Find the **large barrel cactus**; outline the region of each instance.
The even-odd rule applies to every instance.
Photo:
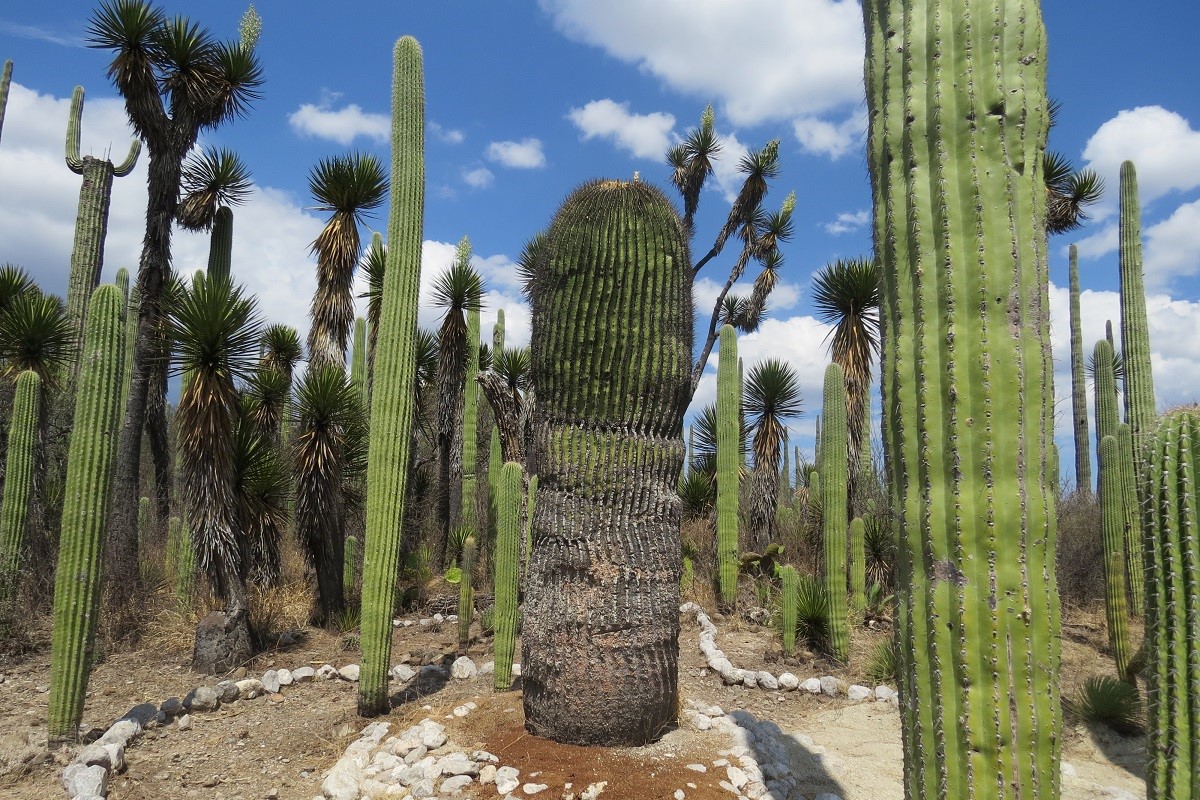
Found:
[[[898,529],[896,567],[898,665],[906,798],[1058,798],[1060,785],[1059,608],[1054,561],[1056,526],[1048,457],[1054,422],[1043,158],[1050,114],[1045,82],[1047,47],[1039,0],[864,0],[869,141],[877,256],[882,264],[883,426],[889,489]]]
[[[676,212],[660,191],[644,183],[603,180],[585,184],[568,197],[553,221],[530,286],[533,311],[532,374],[536,398],[530,463],[540,475],[523,630],[524,700],[527,728],[557,741],[581,744],[640,745],[657,738],[674,721],[677,705],[681,504],[675,490],[684,455],[681,420],[689,400],[692,333],[691,269],[685,234]]]

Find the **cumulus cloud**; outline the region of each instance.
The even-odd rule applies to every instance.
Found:
[[[1179,206],[1168,218],[1149,227],[1145,232],[1144,257],[1144,270],[1147,284],[1152,287],[1159,287],[1169,283],[1172,278],[1200,274],[1200,200]]]
[[[659,78],[669,87],[706,100],[716,97],[731,120],[739,125],[820,114],[862,99],[863,31],[860,6],[855,0],[742,0],[736,3],[719,0],[664,0],[651,4],[635,0],[540,0],[540,4],[566,36],[592,45]]]
[[[833,160],[837,160],[850,151],[859,149],[863,144],[867,126],[866,113],[858,113],[839,123],[834,123],[813,117],[803,117],[793,121],[793,130],[796,138],[805,152],[827,156]]]
[[[717,299],[724,284],[708,277],[700,277],[693,284],[693,302],[699,324],[707,324]],[[767,311],[768,315],[794,308],[799,300],[801,294],[799,285],[781,280],[769,296]],[[735,283],[731,288],[729,294],[748,298],[752,291],[753,283],[749,279]]]
[[[838,214],[834,221],[826,223],[822,226],[827,233],[835,236],[860,230],[871,221],[872,217],[871,211],[867,209],[862,209],[858,211]]]
[[[528,346],[531,332],[531,316],[528,305],[519,292],[519,280],[516,275],[516,264],[505,255],[480,256],[472,255],[472,264],[483,278],[485,291],[481,313],[481,338],[490,342],[490,333],[495,323],[499,308],[505,311],[506,347]],[[436,279],[452,265],[456,257],[457,244],[427,240],[422,245],[422,269],[419,294],[418,323],[423,329],[436,330],[442,323],[443,310],[435,305],[433,299],[433,287]]]
[[[735,200],[745,178],[745,174],[738,169],[738,165],[749,153],[748,147],[738,140],[736,134],[720,134],[721,144],[721,151],[719,157],[713,165],[714,169],[713,177],[719,189],[727,201],[731,203]]]
[[[331,140],[345,146],[350,144],[359,136],[379,142],[387,141],[390,131],[390,118],[384,114],[364,112],[358,104],[351,104],[339,109],[332,108],[338,95],[328,93],[319,104],[303,104],[288,117],[289,124],[299,135]]]
[[[427,126],[429,131],[433,137],[445,143],[455,145],[460,144],[465,141],[465,135],[463,131],[456,129],[447,128],[436,122],[430,121]]]
[[[486,151],[486,155],[489,160],[506,167],[522,169],[539,168],[545,166],[546,160],[543,150],[542,142],[536,138],[526,138],[519,141],[502,141],[490,143]]]
[[[1200,131],[1194,130],[1189,121],[1177,113],[1158,106],[1144,106],[1122,111],[1101,125],[1085,145],[1083,155],[1088,167],[1096,170],[1107,182],[1106,205],[1116,206],[1120,164],[1129,159],[1136,165],[1140,201],[1146,204],[1173,191],[1184,191],[1200,186]]]
[[[639,158],[660,161],[671,144],[671,133],[676,121],[673,115],[663,112],[655,112],[648,114],[639,114],[629,111],[629,103],[619,103],[608,98],[592,101],[579,108],[572,108],[567,116],[581,132],[585,141],[597,137],[610,140],[618,147]]]
[[[494,179],[494,174],[485,167],[482,166],[464,170],[462,174],[463,181],[469,186],[476,189],[481,189],[486,188],[491,185]]]

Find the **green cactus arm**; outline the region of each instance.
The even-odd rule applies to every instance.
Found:
[[[1112,650],[1118,675],[1124,680],[1129,680],[1128,668],[1131,654],[1126,625],[1127,616],[1125,571],[1126,567],[1125,548],[1125,496],[1122,478],[1125,473],[1120,464],[1124,459],[1116,438],[1106,434],[1099,445],[1100,501],[1103,539],[1106,615],[1110,646]]]
[[[532,556],[533,538],[533,522],[538,482],[538,475],[531,475],[528,484],[524,534],[523,555],[525,567],[522,575],[527,578],[529,564]]]
[[[493,616],[495,662],[493,685],[494,691],[508,691],[511,687],[518,615],[518,602],[520,559],[520,540],[521,466],[514,462],[506,462],[501,470],[497,482],[497,512],[494,563],[494,609]]]
[[[374,376],[376,391],[371,392],[371,410],[361,632],[362,668],[359,684],[358,714],[372,717],[388,711],[388,675],[392,633],[392,619],[414,404],[416,331],[424,208],[424,79],[421,47],[413,37],[400,38],[394,47],[392,113],[392,162],[387,256]]]
[[[1085,494],[1090,494],[1092,490],[1091,461],[1082,335],[1081,330],[1080,296],[1077,247],[1072,243],[1069,250],[1069,296],[1071,364],[1072,378],[1072,403],[1076,482],[1077,489]]]
[[[348,598],[353,596],[356,588],[356,571],[359,553],[359,539],[353,535],[347,535],[343,545],[343,594]]]
[[[65,146],[65,158],[67,165],[75,174],[82,175],[83,171],[83,163],[80,153],[80,133],[82,110],[84,102],[84,90],[82,86],[76,86],[73,90],[68,120],[68,125]]]
[[[35,480],[37,438],[41,413],[42,382],[36,371],[24,370],[17,378],[11,414],[6,462],[3,501],[0,505],[0,608],[14,599],[19,586],[21,554]]]
[[[825,371],[822,411],[823,419],[823,441],[819,458],[824,564],[824,574],[830,609],[830,653],[837,661],[846,662],[849,656],[847,593],[847,534],[848,446],[846,396],[844,376],[841,366],[832,362]]]
[[[498,354],[503,351],[505,344],[505,337],[506,333],[505,324],[505,312],[503,308],[497,309],[496,321],[493,328],[493,353]]]
[[[361,317],[356,317],[354,324],[352,342],[352,351],[350,371],[350,377],[351,383],[363,398],[364,408],[369,400],[366,390],[366,374],[367,370],[366,361],[366,320]]]
[[[726,324],[720,331],[718,358],[717,395],[717,549],[720,595],[723,605],[733,608],[736,600],[739,569],[738,552],[738,511],[740,484],[739,410],[740,384],[737,369],[737,338],[735,328]]]

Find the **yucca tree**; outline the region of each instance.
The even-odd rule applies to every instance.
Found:
[[[700,125],[688,133],[683,141],[671,148],[667,154],[667,161],[673,168],[671,182],[679,191],[684,201],[683,225],[690,238],[693,231],[694,216],[698,208],[700,193],[707,178],[714,173],[714,160],[720,153],[722,145],[715,131],[715,116],[712,107],[708,106],[702,114]]]
[[[238,155],[230,149],[210,147],[202,151],[192,154],[183,165],[181,180],[181,199],[176,210],[176,221],[186,229],[194,231],[213,231],[219,208],[231,208],[245,202],[252,189],[250,171]]]
[[[352,284],[361,249],[359,229],[365,214],[383,203],[389,187],[382,163],[372,154],[352,153],[324,159],[309,173],[309,190],[318,202],[318,210],[332,212],[331,217],[310,248],[317,258],[317,287],[310,308],[311,325],[308,336],[309,359],[312,364],[329,363],[344,367],[346,350],[354,320]]]
[[[386,248],[380,233],[374,233],[370,244],[363,255],[361,264],[366,276],[367,290],[360,297],[367,300],[367,326],[368,330],[367,355],[367,390],[368,398],[373,384],[374,360],[382,304],[383,282],[386,263]]]
[[[1049,234],[1057,234],[1078,230],[1088,218],[1084,208],[1099,201],[1104,191],[1103,179],[1092,169],[1076,170],[1067,157],[1055,151],[1047,150],[1043,157],[1043,179],[1047,195],[1047,212],[1046,227]],[[1051,129],[1052,130],[1061,106],[1055,101],[1051,101],[1049,107]]]
[[[281,441],[282,426],[285,422],[285,412],[290,395],[296,367],[303,357],[303,350],[298,333],[294,328],[281,324],[275,324],[265,328],[260,346],[261,352],[258,368],[247,389],[248,394],[256,400],[250,410],[262,432],[268,432],[271,440],[277,447]]]
[[[278,428],[264,430],[250,411],[257,401],[243,394],[242,413],[237,424],[234,445],[234,465],[236,505],[240,522],[246,538],[247,570],[249,579],[261,587],[277,585],[281,576],[280,541],[287,525],[292,486],[291,472],[269,432]]]
[[[139,312],[133,359],[133,374],[119,439],[104,571],[109,607],[132,611],[140,579],[136,519],[141,438],[150,394],[166,395],[160,366],[166,349],[162,343],[164,291],[171,272],[171,233],[179,198],[183,161],[201,133],[247,113],[262,84],[262,71],[253,50],[257,33],[247,28],[241,41],[220,42],[204,27],[184,16],[171,17],[147,0],[105,0],[93,13],[86,32],[89,46],[111,52],[107,73],[124,101],[126,112],[136,134],[145,142],[149,154],[146,228],[137,276]],[[165,415],[154,415],[152,436],[165,443]]]
[[[499,437],[502,461],[525,464],[525,441],[527,433],[522,421],[527,422],[525,397],[530,384],[531,355],[529,348],[506,348],[492,356],[489,368],[479,375],[478,380],[492,410]]]
[[[853,506],[857,501],[864,438],[869,437],[869,420],[867,414],[874,362],[880,355],[880,270],[877,262],[868,258],[839,259],[820,270],[813,278],[813,301],[819,320],[834,326],[829,335],[831,360],[842,368],[845,377],[847,404],[848,473],[850,482],[848,496]]]
[[[439,460],[438,537],[435,548],[438,564],[442,562],[453,526],[458,525],[462,471],[462,422],[467,354],[468,343],[466,315],[468,311],[482,308],[482,278],[470,264],[470,245],[465,237],[459,244],[454,263],[436,279],[433,290],[433,303],[444,310],[439,333],[438,361],[437,440]]]
[[[317,605],[313,617],[316,624],[329,624],[344,611],[343,577],[345,516],[354,508],[347,505],[345,491],[360,478],[365,466],[366,422],[360,394],[351,385],[342,367],[326,363],[311,365],[296,389],[297,420],[293,456],[296,479],[295,517],[296,531],[317,578]]]
[[[169,303],[170,334],[176,343],[174,369],[188,375],[176,414],[182,485],[196,562],[223,603],[222,650],[229,660],[212,661],[211,652],[201,647],[199,628],[193,665],[198,671],[219,672],[250,657],[250,641],[246,579],[249,566],[247,537],[238,502],[236,442],[241,409],[237,381],[250,379],[262,330],[255,299],[227,280],[198,278]]]
[[[754,454],[754,463],[747,500],[748,549],[761,554],[772,541],[778,490],[780,462],[786,431],[786,421],[802,414],[802,402],[799,379],[795,371],[785,362],[771,358],[753,365],[746,377],[743,406],[753,438],[751,447]]]

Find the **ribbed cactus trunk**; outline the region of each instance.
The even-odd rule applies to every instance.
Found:
[[[15,597],[19,588],[22,550],[35,484],[36,454],[41,415],[42,381],[36,372],[25,370],[17,377],[15,395],[12,408],[5,464],[3,500],[0,506],[0,614]]]
[[[1144,481],[1150,501],[1145,510],[1146,616],[1148,718],[1150,733],[1147,770],[1147,800],[1197,800],[1200,796],[1200,495],[1197,491],[1197,480],[1200,475],[1200,407],[1194,406],[1165,413],[1147,441]]]
[[[865,551],[865,523],[862,517],[856,517],[850,521],[849,532],[848,575],[851,609],[857,614],[861,613],[866,607],[866,574]]]
[[[883,267],[882,286],[884,443],[889,487],[898,530],[896,560],[898,669],[907,798],[1058,798],[1060,781],[1059,608],[1054,569],[1055,513],[1046,469],[1053,427],[1045,195],[1042,168],[1048,121],[1045,35],[1038,0],[865,0],[867,96],[876,253]]]
[[[781,630],[782,650],[785,655],[791,655],[795,650],[798,616],[798,599],[799,577],[797,570],[791,565],[786,565],[780,568],[781,588]]]
[[[519,618],[518,600],[520,577],[520,543],[521,465],[509,461],[502,468],[496,480],[496,534],[494,564],[494,608],[493,613],[495,666],[493,677],[494,691],[507,691],[511,688],[516,636]]]
[[[1096,438],[1099,443],[1106,435],[1116,437],[1119,420],[1117,408],[1115,385],[1115,375],[1113,367],[1114,355],[1111,345],[1104,339],[1095,344],[1093,354],[1094,376],[1094,395],[1096,414]]]
[[[360,545],[358,538],[353,535],[347,535],[343,545],[343,565],[342,588],[343,596],[348,599],[354,596],[357,588],[357,567],[359,559]]]
[[[1124,680],[1132,679],[1128,670],[1131,654],[1127,629],[1125,537],[1126,529],[1124,487],[1122,483],[1123,471],[1120,464],[1124,457],[1115,437],[1104,436],[1099,445],[1099,462],[1100,484],[1099,499],[1102,518],[1106,611],[1106,619],[1110,643],[1118,675]]]
[[[467,355],[463,402],[461,515],[464,524],[474,530],[476,525],[477,481],[477,439],[479,424],[479,409],[480,387],[476,380],[479,370],[480,326],[480,311],[478,307],[467,310]]]
[[[97,618],[101,572],[101,551],[110,496],[109,488],[115,452],[119,414],[120,379],[123,357],[119,290],[115,286],[99,286],[90,299],[78,384],[77,401],[70,445],[54,601],[48,731],[51,741],[74,738],[82,717],[89,672],[89,654]]]
[[[533,733],[569,744],[641,745],[658,738],[675,719],[677,705],[681,503],[675,490],[684,455],[682,418],[690,397],[692,328],[691,267],[683,224],[664,194],[645,183],[605,180],[584,184],[565,201],[548,231],[546,249],[532,279],[532,382],[537,392],[530,463],[537,465],[539,484],[522,640],[525,725]]]
[[[848,446],[846,392],[843,371],[839,364],[831,363],[825,371],[822,410],[824,420],[822,445],[818,458],[822,513],[822,531],[825,585],[829,600],[830,618],[829,652],[839,662],[847,662],[849,655],[847,592],[847,538]]]
[[[1133,162],[1126,161],[1120,167],[1119,263],[1122,357],[1123,356],[1125,421],[1130,425],[1134,455],[1138,465],[1137,482],[1141,484],[1143,454],[1146,440],[1152,435],[1156,417],[1155,394],[1152,372],[1144,282],[1138,192],[1136,172]],[[1140,504],[1144,506],[1148,499],[1140,484],[1138,491]]]
[[[1117,426],[1116,438],[1119,452],[1120,477],[1124,498],[1124,546],[1127,582],[1130,606],[1135,615],[1144,614],[1145,601],[1144,588],[1145,581],[1143,536],[1141,514],[1137,493],[1137,461],[1134,457],[1131,432],[1128,424],[1122,423]]]
[[[393,52],[391,172],[387,254],[377,346],[371,411],[361,625],[362,669],[359,684],[358,714],[373,716],[388,712],[388,678],[395,590],[400,558],[400,542],[407,480],[416,375],[416,334],[424,208],[424,85],[421,47],[414,38],[406,36],[397,41]]]
[[[720,603],[727,608],[733,608],[736,603],[739,568],[738,536],[740,481],[740,384],[738,367],[736,330],[728,324],[721,328],[719,342],[717,380],[717,471],[716,475],[717,493],[716,506],[717,560]]]
[[[1091,459],[1083,349],[1081,326],[1080,297],[1077,248],[1073,243],[1069,250],[1069,296],[1071,364],[1072,376],[1072,401],[1076,486],[1078,491],[1090,495],[1092,491]]]
[[[460,650],[464,650],[470,645],[470,628],[474,612],[473,574],[475,568],[476,552],[476,540],[474,536],[468,536],[464,542],[461,555],[458,618],[458,641]]]

